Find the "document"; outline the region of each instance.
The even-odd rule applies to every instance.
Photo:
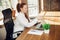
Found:
[[[32,29],[28,31],[28,34],[38,35],[42,35],[43,33],[43,31],[41,30],[36,30]]]

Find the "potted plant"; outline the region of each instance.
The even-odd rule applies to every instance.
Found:
[[[49,33],[50,25],[51,24],[42,24],[44,31],[44,33]]]

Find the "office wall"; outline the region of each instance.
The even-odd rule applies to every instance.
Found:
[[[60,11],[60,0],[44,0],[44,10],[47,11]]]
[[[60,6],[59,3],[60,5],[60,0],[43,0],[43,5],[44,6],[40,7],[41,5],[41,0],[39,0],[39,6],[40,16],[44,16],[43,20],[47,23],[52,24],[60,25]],[[43,7],[43,11],[41,11],[41,8]]]

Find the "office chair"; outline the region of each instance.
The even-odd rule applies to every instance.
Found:
[[[6,40],[13,40],[13,31],[14,23],[12,17],[12,11],[9,7],[8,9],[2,10],[3,16],[4,16],[4,20],[3,20],[6,31]]]

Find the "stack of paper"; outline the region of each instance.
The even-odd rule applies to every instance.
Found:
[[[41,30],[36,30],[32,29],[30,30],[29,30],[28,34],[38,35],[42,35],[43,33],[43,31]]]

